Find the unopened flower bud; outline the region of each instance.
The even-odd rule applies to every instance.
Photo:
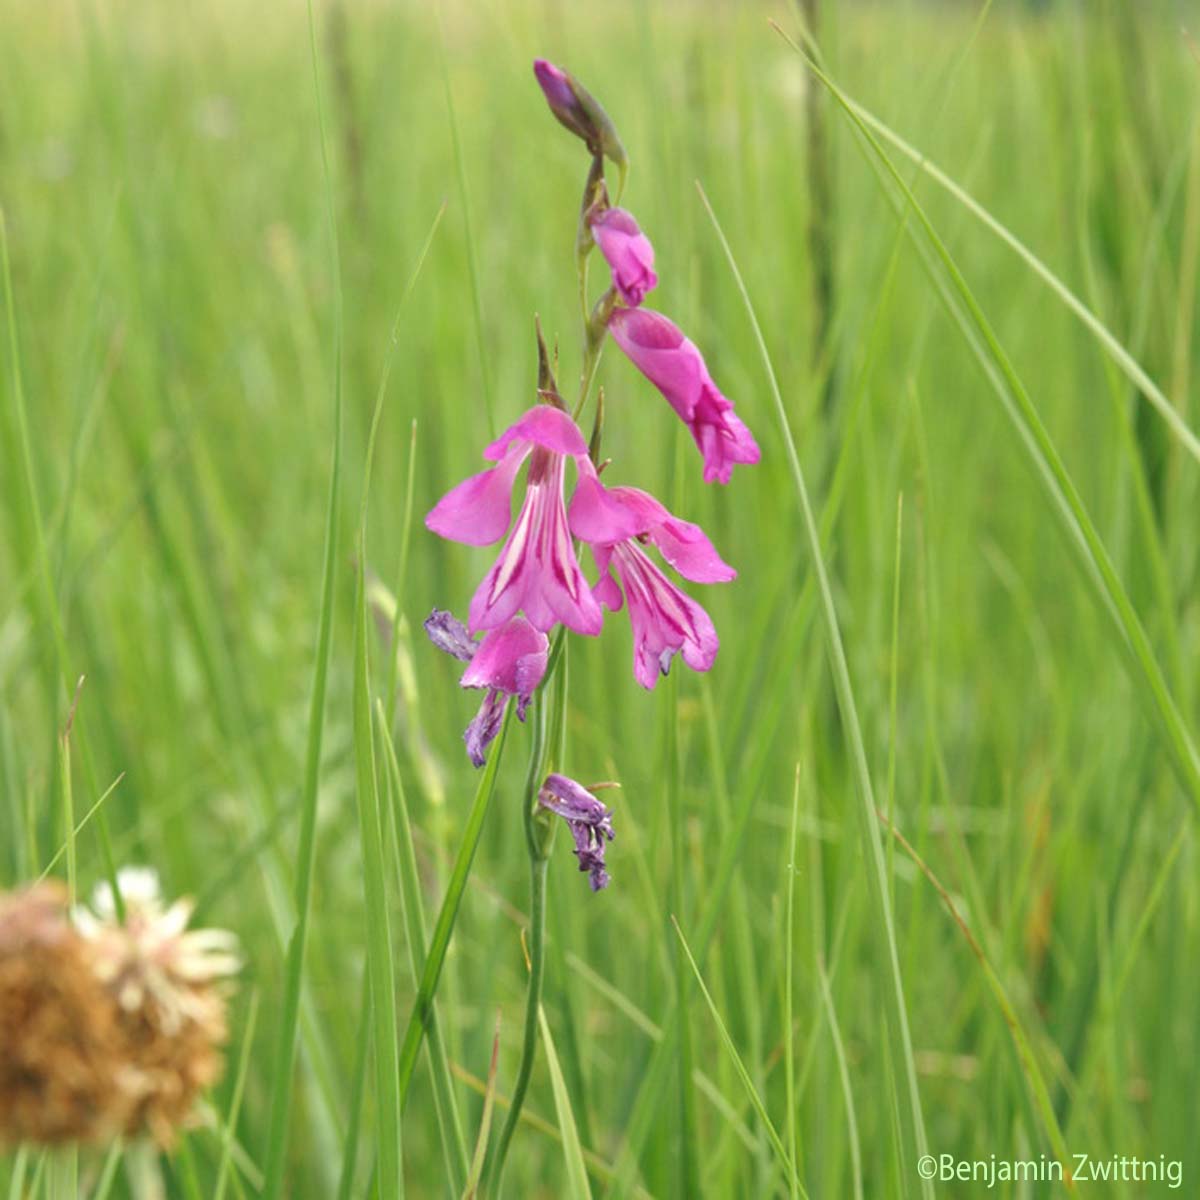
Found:
[[[603,154],[618,167],[623,181],[627,171],[628,161],[624,148],[611,121],[603,108],[587,90],[567,72],[544,59],[536,59],[534,63],[534,73],[552,112],[559,122],[582,139],[594,154]]]

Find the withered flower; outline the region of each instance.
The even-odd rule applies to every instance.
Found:
[[[93,971],[115,1005],[115,1017],[124,1052],[123,1085],[131,1106],[123,1128],[128,1136],[148,1131],[160,1144],[170,1144],[175,1129],[187,1121],[197,1096],[219,1078],[222,1067],[220,1048],[226,1040],[226,982],[240,967],[235,936],[220,930],[187,930],[193,902],[180,899],[165,907],[154,870],[133,867],[119,872],[118,882],[126,909],[124,925],[117,921],[110,885],[103,883],[95,891],[90,909],[80,907],[74,914],[75,924],[90,949]]]
[[[25,1141],[46,1144],[95,1141],[147,1134],[166,1146],[189,1117],[198,1094],[218,1079],[221,1068],[220,1048],[226,1038],[226,981],[240,966],[233,935],[217,930],[186,931],[193,906],[187,900],[164,906],[154,871],[130,868],[117,876],[126,911],[125,924],[117,920],[110,887],[97,888],[90,907],[69,912],[65,889],[51,882],[0,898],[0,1144]]]
[[[121,1045],[116,1009],[92,969],[89,947],[69,922],[66,890],[57,884],[47,883],[9,895],[0,895],[0,1144],[27,1141],[45,1144],[98,1140],[116,1135],[124,1125],[127,1107],[116,1082],[120,1075]]]

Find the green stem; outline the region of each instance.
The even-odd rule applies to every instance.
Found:
[[[520,1117],[536,1054],[539,1012],[545,960],[545,898],[549,843],[537,821],[537,792],[545,771],[547,715],[545,704],[539,703],[537,707],[523,805],[524,830],[530,859],[531,894],[529,941],[529,978],[521,1057],[508,1113],[500,1134],[498,1146],[486,1173],[481,1194],[488,1195],[493,1178],[498,1196],[508,1149]],[[556,673],[562,661],[562,651],[556,644],[551,670]],[[561,689],[556,689],[553,699],[556,708],[564,707],[565,699]],[[555,642],[562,643],[561,631]]]
[[[590,326],[585,326],[585,348],[579,395],[572,416],[577,423],[584,408],[601,358],[604,340],[603,335],[596,339],[591,338]]]
[[[507,1152],[521,1112],[531,1076],[536,1054],[540,1005],[545,961],[545,899],[548,858],[531,858],[530,968],[521,1059],[508,1114],[500,1136],[493,1169],[490,1173],[496,1180],[496,1195],[499,1195]]]

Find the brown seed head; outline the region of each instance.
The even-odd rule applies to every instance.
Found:
[[[121,1066],[121,1041],[114,1004],[92,970],[89,949],[68,920],[66,891],[48,882],[10,895],[0,895],[0,1144],[27,1141],[45,1144],[97,1140],[113,1136],[127,1123],[128,1105],[117,1082]]]

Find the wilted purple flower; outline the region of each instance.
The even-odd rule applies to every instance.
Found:
[[[545,634],[535,629],[523,617],[514,617],[501,627],[488,633],[481,642],[475,642],[465,626],[447,611],[434,610],[423,626],[436,647],[469,664],[460,681],[463,688],[487,689],[480,708],[463,735],[469,758],[477,768],[486,762],[486,748],[499,732],[505,708],[511,697],[517,697],[517,718],[524,720],[527,705],[544,676],[547,664],[549,644]]]
[[[574,534],[591,545],[600,576],[593,590],[598,600],[613,612],[622,608],[622,592],[609,568],[616,567],[628,599],[633,638],[634,676],[644,688],[653,689],[660,674],[667,674],[674,653],[681,653],[686,664],[699,672],[711,668],[720,644],[713,624],[706,611],[671,582],[640,547],[644,541],[656,545],[665,560],[688,580],[705,583],[726,582],[736,577],[735,570],[723,561],[699,526],[673,516],[657,499],[642,490],[623,486],[605,490],[598,480],[581,481],[570,506],[570,525]],[[620,520],[613,520],[613,511],[620,510]]]
[[[581,479],[595,475],[582,434],[566,412],[548,405],[535,406],[485,449],[484,456],[498,465],[469,478],[447,493],[426,517],[426,526],[441,536],[477,547],[497,541],[509,529],[514,478],[526,458],[531,458],[524,503],[498,558],[471,600],[468,625],[472,632],[499,628],[521,609],[533,629],[546,632],[559,622],[582,634],[598,635],[604,617],[581,572],[569,534],[563,498],[565,458],[573,457]]]
[[[434,609],[425,621],[423,626],[431,642],[439,649],[460,661],[469,663],[474,658],[479,646],[463,623],[446,610]]]
[[[642,308],[616,308],[611,315],[608,327],[618,344],[637,368],[656,386],[689,428],[704,459],[704,482],[729,482],[734,465],[758,463],[761,453],[751,433],[733,411],[733,405],[714,384],[699,349],[669,319],[659,313]]]
[[[640,305],[646,293],[654,288],[658,281],[654,268],[654,251],[649,239],[642,233],[634,217],[623,208],[607,208],[590,217],[589,225],[596,244],[610,266],[614,283],[623,301],[633,307]]]
[[[566,820],[573,836],[580,872],[588,872],[590,885],[593,891],[603,890],[611,880],[605,866],[606,842],[614,839],[611,811],[580,784],[562,774],[550,773],[538,793],[538,801],[541,806]]]

